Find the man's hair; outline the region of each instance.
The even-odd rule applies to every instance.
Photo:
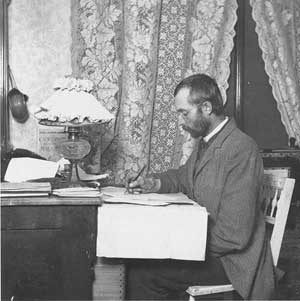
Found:
[[[209,76],[205,74],[194,74],[184,79],[179,83],[175,89],[174,94],[174,98],[178,94],[179,90],[185,88],[189,88],[189,102],[196,105],[200,105],[206,101],[210,102],[212,106],[212,112],[217,115],[223,114],[224,110],[223,100],[221,94],[220,90],[215,80]]]

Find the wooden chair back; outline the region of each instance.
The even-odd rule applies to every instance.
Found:
[[[295,183],[295,179],[283,177],[279,177],[272,174],[265,174],[263,184],[261,188],[260,194],[260,198],[262,201],[262,207],[265,217],[266,223],[271,225],[272,229],[271,240],[271,247],[274,263],[276,266],[278,261],[284,233],[289,210]]]
[[[264,170],[264,174],[268,174],[279,177],[286,178],[291,176],[291,167],[265,167]]]

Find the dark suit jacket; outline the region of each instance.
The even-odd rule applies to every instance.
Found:
[[[182,191],[201,205],[206,207],[209,213],[208,237],[207,246],[207,255],[220,258],[227,275],[237,292],[245,299],[271,299],[275,286],[275,275],[269,240],[266,238],[265,224],[258,196],[263,174],[263,166],[258,147],[252,139],[237,128],[234,121],[230,120],[212,141],[198,162],[197,159],[197,146],[185,165],[177,169],[173,169],[158,175],[162,183],[160,192],[175,192]]]

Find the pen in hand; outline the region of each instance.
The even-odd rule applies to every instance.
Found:
[[[145,169],[146,169],[147,165],[144,165],[140,170],[135,177],[131,178],[128,179],[127,185],[126,189],[127,188],[126,190],[129,194],[129,184],[135,181],[141,176]]]

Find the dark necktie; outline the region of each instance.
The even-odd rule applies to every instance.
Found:
[[[200,141],[199,139],[198,149],[197,156],[197,161],[198,161],[202,158],[204,153],[208,146],[208,143],[204,141],[203,137]]]
[[[199,164],[202,159],[205,152],[208,146],[208,143],[203,140],[203,137],[200,141],[199,139],[198,148],[198,149],[196,157],[195,165],[193,171],[193,177],[195,177],[195,173]]]

